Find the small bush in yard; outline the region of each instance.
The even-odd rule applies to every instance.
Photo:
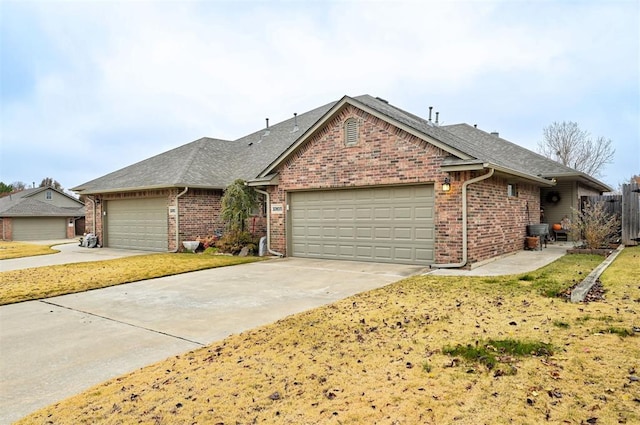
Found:
[[[255,254],[259,241],[250,232],[242,231],[235,229],[226,233],[216,242],[216,246],[221,252],[230,253],[234,255],[238,254],[245,245],[249,250],[249,254]]]
[[[616,215],[608,214],[605,210],[604,202],[591,203],[587,202],[584,208],[580,211],[574,209],[576,220],[570,224],[570,229],[574,240],[579,240],[583,239],[587,249],[596,249],[605,247],[612,237],[618,234],[620,223]]]

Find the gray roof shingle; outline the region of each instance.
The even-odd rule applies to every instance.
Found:
[[[303,141],[302,136],[322,119],[328,119],[344,101],[356,106],[365,107],[434,141],[461,161],[478,161],[495,165],[537,179],[559,175],[579,175],[607,191],[607,186],[594,179],[501,138],[492,135],[465,124],[438,126],[420,117],[396,107],[381,99],[366,95],[352,97],[345,96],[341,101],[332,102],[297,116],[297,129],[293,128],[296,118],[291,118],[233,141],[214,139],[205,137],[116,171],[73,188],[74,191],[87,194],[170,187],[184,187],[224,189],[236,179],[250,180],[270,171],[285,154],[292,151]]]
[[[271,126],[268,132],[263,129],[233,141],[214,139],[205,137],[113,172],[75,187],[71,190],[87,194],[170,187],[182,187],[224,189],[237,178],[248,180],[257,176],[259,172],[277,158],[283,151],[297,140],[304,131],[315,123],[333,104],[333,102],[297,116],[298,130],[294,131],[294,117]]]

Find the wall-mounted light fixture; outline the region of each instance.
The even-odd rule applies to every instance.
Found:
[[[442,184],[442,191],[446,192],[450,191],[451,187],[450,183],[450,179],[449,177],[445,177],[444,181]]]

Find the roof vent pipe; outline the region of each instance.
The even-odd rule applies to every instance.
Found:
[[[428,122],[431,123],[432,119],[432,112],[433,106],[431,106],[430,105],[429,110]]]
[[[266,120],[266,129],[264,135],[268,135],[270,133],[269,126],[269,118],[264,119]]]
[[[297,113],[294,112],[294,127],[293,132],[294,132],[298,131],[299,127],[298,126],[297,117]]]
[[[438,125],[439,123],[439,112],[436,112],[435,115],[435,124]]]
[[[492,136],[499,137],[499,132],[495,131],[490,133]]]
[[[477,124],[474,124],[474,128],[478,129],[477,128]]]

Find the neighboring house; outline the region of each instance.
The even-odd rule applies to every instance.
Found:
[[[76,192],[87,195],[87,230],[96,233],[105,246],[163,251],[180,249],[181,241],[211,234],[223,225],[219,222],[220,200],[225,187],[239,177],[265,195],[265,215],[256,227],[267,234],[271,251],[290,256],[420,264],[441,267],[464,267],[523,248],[527,224],[540,223],[540,207],[544,204],[547,214],[563,215],[565,204],[546,205],[546,193],[557,190],[568,205],[578,205],[578,195],[608,191],[609,187],[595,179],[498,137],[467,125],[442,126],[392,106],[384,100],[366,95],[336,101],[233,141],[203,138],[73,188]]]
[[[0,226],[2,230],[2,239],[19,241],[61,239],[72,238],[76,236],[76,222],[84,220],[85,210],[83,203],[71,196],[52,187],[40,187],[15,192],[0,198]]]

